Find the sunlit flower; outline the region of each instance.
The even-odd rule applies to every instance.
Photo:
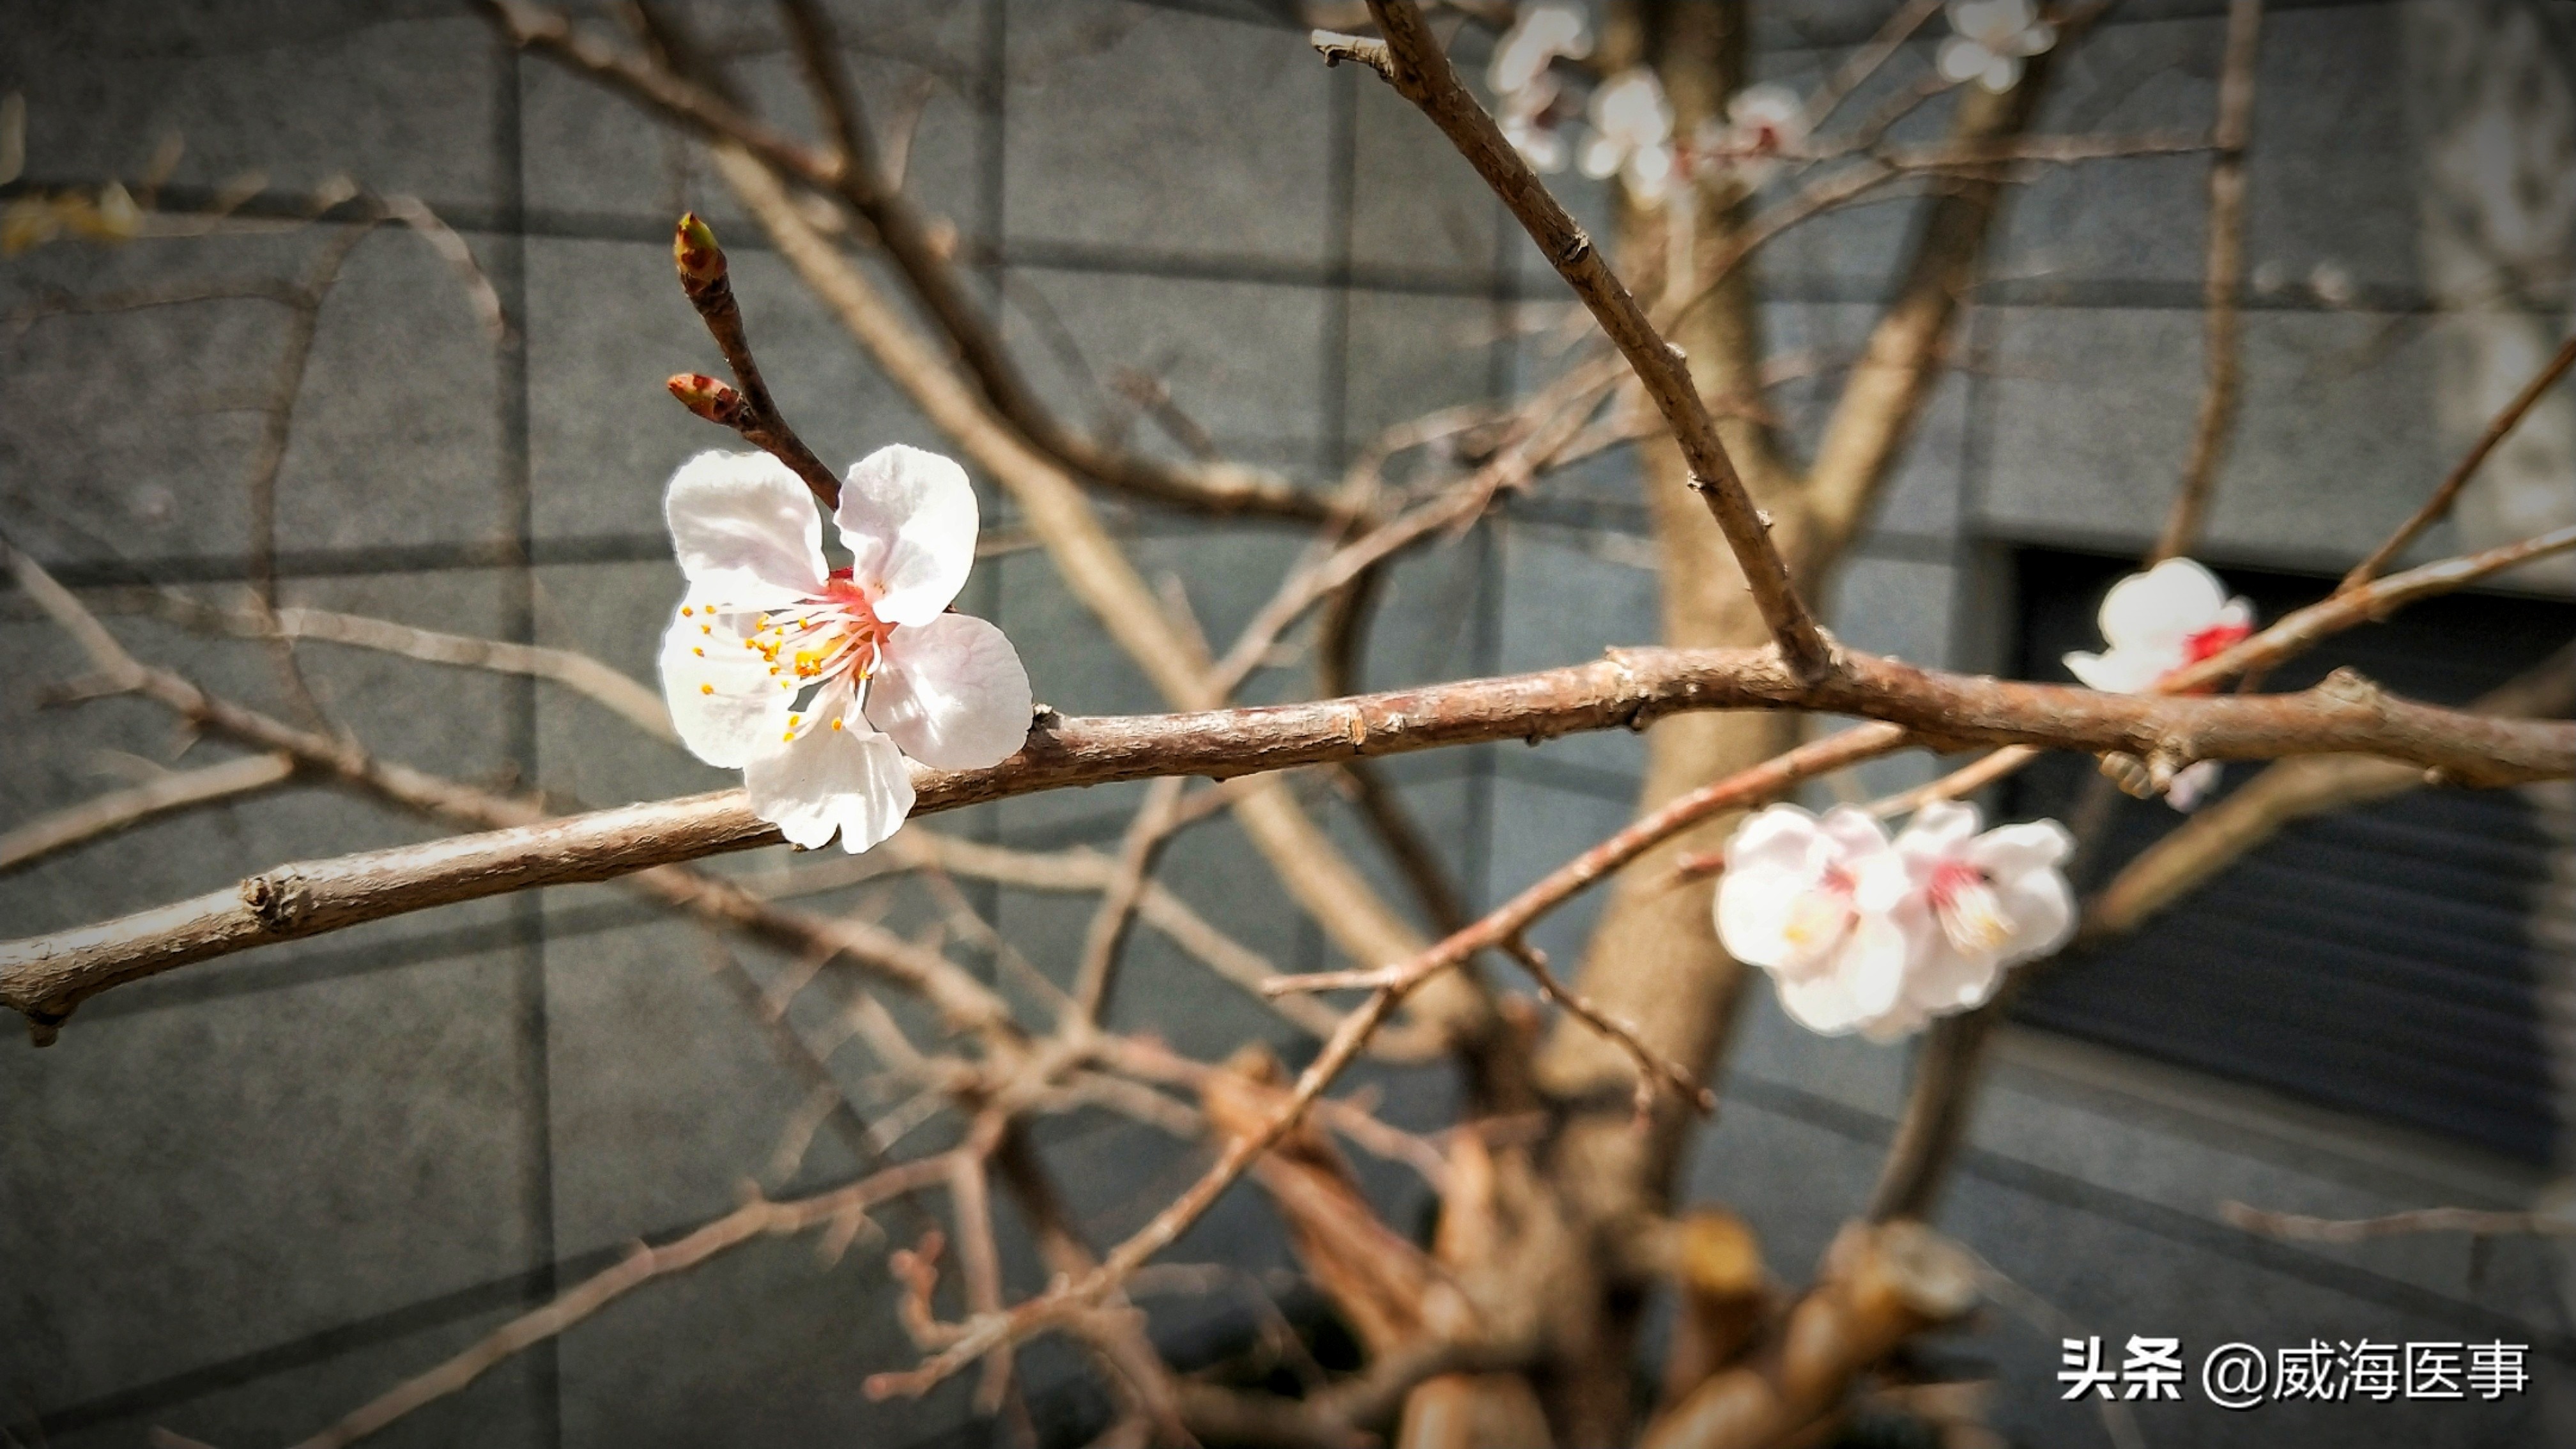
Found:
[[[2133,693],[2146,691],[2174,672],[2228,649],[2252,633],[2252,607],[2244,598],[2228,598],[2216,577],[2193,560],[2176,557],[2114,585],[2102,604],[2098,622],[2108,648],[2102,653],[2072,652],[2063,656],[2064,665],[2089,687],[2110,692]],[[2177,810],[2189,812],[2217,788],[2222,768],[2216,761],[2198,761],[2177,772],[2166,786],[2165,800]]]
[[[1659,200],[1669,187],[1676,168],[1672,145],[1673,115],[1654,73],[1642,67],[1630,69],[1607,81],[1593,93],[1588,111],[1593,133],[1581,151],[1580,167],[1584,174],[1599,180],[1619,174],[1633,200],[1651,204]]]
[[[1579,59],[1590,54],[1592,43],[1587,16],[1579,6],[1552,0],[1522,6],[1496,50],[1486,77],[1496,98],[1498,122],[1507,139],[1540,172],[1561,170],[1566,158],[1566,144],[1554,125],[1554,111],[1562,90],[1551,68],[1557,57]]]
[[[799,846],[817,848],[838,834],[845,851],[867,850],[899,828],[915,798],[904,756],[947,770],[994,765],[1020,748],[1030,722],[1031,688],[1015,649],[992,623],[946,611],[971,568],[979,522],[974,493],[961,467],[946,458],[898,444],[873,453],[849,469],[834,520],[850,566],[830,569],[822,548],[820,513],[798,476],[768,454],[701,453],[674,473],[664,509],[689,589],[660,650],[665,695],[683,743],[708,764],[741,769],[754,812]]]
[[[1904,861],[1913,893],[1933,928],[1916,934],[1916,953],[1905,976],[1902,1013],[1892,1013],[1885,1025],[1908,1031],[1930,1017],[1972,1009],[1989,1000],[2007,967],[2055,951],[2071,934],[2076,918],[2072,891],[2059,866],[2073,849],[2072,837],[2055,820],[2005,825],[1980,834],[1978,809],[1962,802],[1934,802],[1920,809],[1892,846]]]
[[[2059,869],[2073,842],[2053,820],[2012,825],[1981,833],[1975,808],[1942,801],[1925,807],[1893,842],[1869,813],[1846,805],[1818,817],[1794,805],[1774,805],[1750,817],[1730,840],[1715,908],[1720,939],[1732,956],[1771,972],[1787,1014],[1810,1029],[1829,1036],[1858,1031],[1883,1042],[1917,1030],[1936,1017],[1973,1009],[1991,998],[2006,968],[2057,949],[2076,921],[2072,891]]]
[[[1695,158],[1713,167],[1717,174],[1735,176],[1748,188],[1759,188],[1777,169],[1781,155],[1804,140],[1809,131],[1804,103],[1795,92],[1782,85],[1767,83],[1741,90],[1730,101],[1724,122],[1712,118],[1702,123],[1696,137]]]
[[[1820,818],[1796,805],[1768,806],[1745,821],[1729,842],[1714,909],[1719,936],[1730,955],[1772,973],[1783,1007],[1793,1019],[1821,1034],[1840,1034],[1911,1016],[1904,989],[1910,960],[1929,923],[1914,895],[1905,860],[1894,850],[1878,822],[1857,807],[1837,807]]]
[[[2045,52],[2055,43],[2055,27],[2039,17],[2034,0],[1948,0],[1946,11],[1953,34],[1938,49],[1936,64],[1942,77],[1957,84],[1972,81],[1997,94],[2008,90],[2020,80],[2026,58]]]
[[[2252,633],[2252,607],[2244,598],[2229,598],[2217,577],[2192,559],[2176,557],[2120,581],[2107,593],[2097,618],[2107,649],[2100,654],[2078,651],[2063,655],[2064,665],[2089,687],[2108,692],[2143,693],[2178,670],[2224,651]]]

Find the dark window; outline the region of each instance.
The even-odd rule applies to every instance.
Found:
[[[2473,1142],[2534,1163],[2550,1159],[2559,1129],[2542,1010],[2552,983],[2570,980],[2564,881],[2552,886],[2551,854],[2568,857],[2568,811],[2544,806],[2534,791],[2438,788],[2295,823],[2130,938],[2036,978],[2016,1009],[2021,1020]],[[2267,680],[2266,690],[2301,688],[2346,665],[2398,693],[2460,705],[2546,660],[2576,635],[2576,604],[2466,593],[2433,599],[2338,637]],[[2134,562],[2036,549],[2017,555],[2021,677],[2065,681],[2064,651],[2100,648],[2094,615],[2105,592]],[[2088,892],[2185,818],[2164,804],[2117,797],[2077,885]],[[2072,816],[2097,770],[2085,757],[2050,755],[2011,786],[2010,814]],[[2251,598],[2265,623],[2330,591],[2331,580],[2221,568],[2230,590]],[[2263,767],[2229,765],[2224,787],[2238,787]]]

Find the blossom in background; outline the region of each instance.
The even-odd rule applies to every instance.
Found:
[[[1933,802],[1919,810],[1892,846],[1904,861],[1911,888],[1927,912],[1932,929],[1919,934],[1903,992],[1904,1013],[1893,1013],[1886,1025],[1901,1031],[1914,1029],[1933,1016],[1974,1009],[1991,998],[2005,968],[2056,950],[2070,936],[2077,918],[2072,891],[2059,866],[2073,851],[2073,837],[2053,819],[2008,825],[1980,833],[1978,809],[1962,802]]]
[[[740,770],[754,813],[799,846],[817,848],[838,834],[845,851],[865,851],[898,829],[915,799],[904,756],[947,770],[992,765],[1018,751],[1029,725],[1032,693],[1016,650],[994,624],[946,611],[972,567],[978,524],[976,499],[963,469],[946,457],[899,445],[873,452],[849,470],[834,518],[851,566],[831,570],[822,551],[820,512],[799,477],[768,454],[701,453],[674,473],[664,511],[689,588],[663,640],[660,664],[665,694],[680,738],[699,759]]]
[[[2089,687],[2108,692],[2133,693],[2146,691],[2174,672],[2226,650],[2252,633],[2252,608],[2244,598],[2228,598],[2220,581],[2206,568],[2189,558],[2176,557],[2120,581],[2106,594],[2097,621],[2108,648],[2100,654],[2078,651],[2063,655],[2064,665]]]
[[[1874,818],[1853,806],[1836,807],[1821,817],[1785,803],[1760,811],[1745,821],[1728,843],[1715,908],[1718,933],[1729,954],[1772,973],[1784,1010],[1803,1025],[1822,1034],[1841,1034],[1901,1013],[1907,966],[1924,923],[1919,910],[1905,910],[1913,888],[1905,865]]]
[[[1562,90],[1550,67],[1559,56],[1578,60],[1590,54],[1592,43],[1587,16],[1579,6],[1552,0],[1522,6],[1496,49],[1486,77],[1496,99],[1498,122],[1507,139],[1537,171],[1552,172],[1562,169],[1566,158],[1565,142],[1552,123],[1552,112]]]
[[[2053,820],[2012,825],[1980,833],[1974,807],[1943,802],[1925,807],[1893,842],[1867,812],[1845,805],[1818,817],[1794,805],[1773,805],[1748,819],[1729,843],[1715,910],[1720,939],[1732,956],[1771,972],[1785,1010],[1805,1027],[1830,1036],[1857,1030],[1884,1041],[1919,1029],[1935,1017],[1972,1009],[1990,999],[2006,968],[2057,949],[2071,933],[2075,917],[2072,891],[2058,867],[2073,843]]]
[[[1677,169],[1672,144],[1673,114],[1654,73],[1641,67],[1624,71],[1594,90],[1588,113],[1593,132],[1581,151],[1580,167],[1585,175],[1601,180],[1619,174],[1633,200],[1650,204],[1662,199]]]
[[[2103,653],[2071,652],[2062,657],[2065,664],[2085,685],[2109,692],[2135,693],[2147,690],[2176,671],[2226,650],[2252,633],[2253,613],[2248,600],[2228,597],[2220,581],[2198,562],[2178,556],[2124,579],[2108,592],[2097,619],[2108,648]],[[2216,761],[2198,761],[2174,775],[2164,797],[2178,810],[2190,811],[2215,788],[2222,768]]]
[[[2027,58],[2045,52],[2055,43],[2055,26],[2039,18],[2034,0],[1948,0],[1946,11],[1952,34],[1938,49],[1936,63],[1941,76],[1954,83],[1976,82],[1996,94],[2007,91],[2019,81]]]
[[[1747,189],[1758,188],[1777,170],[1780,155],[1804,140],[1809,131],[1804,102],[1795,92],[1782,85],[1767,83],[1740,90],[1730,101],[1724,122],[1711,118],[1701,124],[1695,137],[1694,156],[1724,174],[1734,175]]]

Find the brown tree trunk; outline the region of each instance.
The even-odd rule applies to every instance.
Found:
[[[1716,942],[1708,886],[1665,888],[1668,868],[1679,855],[1721,846],[1738,817],[1730,814],[1667,841],[1621,875],[1582,965],[1582,989],[1604,1010],[1631,1023],[1657,1052],[1706,1076],[1732,1026],[1742,973]],[[1617,1047],[1594,1033],[1556,1033],[1541,1063],[1541,1079],[1557,1094],[1600,1101],[1602,1108],[1573,1117],[1552,1145],[1549,1173],[1575,1221],[1589,1226],[1597,1255],[1615,1260],[1641,1216],[1665,1207],[1692,1117],[1667,1109],[1641,1134],[1627,1109],[1633,1066]],[[1758,503],[1775,519],[1774,536],[1806,596],[1817,598],[1811,561],[1801,556],[1792,475],[1767,427],[1747,416],[1760,401],[1759,360],[1764,354],[1750,269],[1738,267],[1667,335],[1686,352],[1701,390],[1719,413],[1722,437]],[[1667,435],[1641,446],[1641,485],[1656,526],[1661,564],[1663,638],[1671,643],[1763,647],[1771,636],[1716,525],[1691,488],[1680,450]],[[1675,110],[1677,134],[1688,136],[1703,117],[1718,115],[1742,79],[1746,52],[1743,5],[1651,1],[1623,8],[1604,33],[1611,64],[1652,64]],[[1624,1443],[1634,1435],[1632,1373],[1643,1292],[1614,1282],[1601,1301],[1570,1307],[1590,1318],[1589,1331],[1556,1337],[1574,1353],[1547,1385],[1560,1444]],[[1780,713],[1710,714],[1651,727],[1641,811],[1796,744],[1799,719]],[[1734,199],[1699,193],[1686,230],[1661,211],[1628,206],[1622,216],[1622,268],[1642,295],[1685,296],[1733,241],[1743,210]],[[1686,239],[1692,252],[1679,285],[1656,287],[1644,279],[1669,268],[1674,241]]]

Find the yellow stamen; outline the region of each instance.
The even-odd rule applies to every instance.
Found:
[[[831,728],[835,731],[841,731],[844,727],[844,722],[839,719],[834,719],[831,724]]]
[[[693,617],[695,610],[690,606],[684,605],[681,611],[684,617]]]
[[[702,695],[711,695],[715,692],[712,683],[702,683],[701,688]]]

